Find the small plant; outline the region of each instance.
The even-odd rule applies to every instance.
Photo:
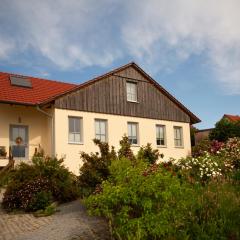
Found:
[[[161,155],[157,149],[155,149],[153,150],[150,143],[149,142],[146,146],[142,146],[138,152],[137,157],[139,159],[145,160],[146,161],[150,164],[152,164],[156,163],[156,162],[159,158],[163,158],[164,156],[162,153]]]
[[[34,216],[37,217],[44,217],[53,215],[57,210],[56,208],[56,204],[54,203],[53,203],[49,205],[44,209],[39,210],[34,213]]]
[[[81,168],[80,167],[79,185],[81,192],[82,195],[88,195],[94,191],[97,185],[101,184],[103,180],[107,179],[110,173],[109,172],[109,168],[108,168],[111,163],[112,160],[117,158],[116,153],[114,149],[109,147],[108,143],[102,142],[98,139],[94,139],[94,143],[99,147],[100,153],[94,153],[88,154],[84,152],[81,152],[81,157],[83,161],[83,164]]]
[[[120,141],[120,148],[118,152],[118,158],[128,158],[130,160],[135,161],[135,157],[131,149],[131,143],[130,145],[129,140],[127,136],[125,134]]]
[[[0,157],[6,157],[7,154],[6,149],[4,146],[0,146]]]
[[[45,191],[44,190],[42,191],[37,192],[31,200],[31,202],[27,210],[34,211],[36,211],[40,209],[46,209],[47,205],[48,207],[50,203],[51,203],[53,199],[52,194],[51,192]]]

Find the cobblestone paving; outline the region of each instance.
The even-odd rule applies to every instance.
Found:
[[[105,221],[101,218],[89,217],[86,212],[86,211],[79,201],[75,201],[70,203],[58,206],[59,211],[53,215],[48,217],[35,218],[32,214],[7,214],[0,210],[0,240],[96,240],[106,240],[110,239],[107,225]]]

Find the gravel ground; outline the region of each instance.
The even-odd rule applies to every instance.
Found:
[[[95,217],[89,217],[87,214],[85,208],[81,204],[79,200],[73,202],[61,205],[57,208],[60,211],[51,216],[47,217],[36,218],[31,214],[7,214],[0,210],[0,240],[96,240],[106,240],[110,239],[107,223],[103,219]]]

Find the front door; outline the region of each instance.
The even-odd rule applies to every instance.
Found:
[[[12,154],[14,158],[27,159],[28,157],[28,128],[27,126],[15,125],[10,125],[10,145],[12,150]]]

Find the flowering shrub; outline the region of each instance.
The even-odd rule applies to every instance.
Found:
[[[221,158],[217,156],[213,156],[206,152],[204,156],[200,156],[195,158],[193,157],[188,157],[184,159],[180,159],[179,161],[174,161],[174,164],[178,166],[182,171],[182,173],[188,176],[191,181],[194,180],[204,182],[206,182],[213,178],[218,178],[216,177],[222,176],[224,170],[224,166],[221,160],[223,160]]]
[[[239,191],[227,182],[220,182],[210,181],[208,185],[191,184],[187,181],[182,181],[178,176],[174,176],[175,165],[171,163],[152,164],[150,165],[145,161],[136,160],[134,165],[126,157],[112,162],[110,168],[111,177],[102,183],[101,187],[84,201],[91,215],[103,216],[108,219],[112,233],[114,239],[129,239],[133,240],[158,239],[194,239],[198,240],[205,239],[239,239],[240,235],[239,223],[240,219],[240,204]]]
[[[7,189],[4,195],[3,201],[2,204],[4,208],[5,209],[9,211],[13,210],[14,209],[19,209],[27,211],[33,211],[41,209],[43,209],[49,205],[52,198],[51,192],[49,192],[50,187],[51,188],[49,180],[40,177],[33,180],[28,181],[21,183],[23,184],[17,183],[11,184]],[[39,197],[43,197],[44,195],[44,200]]]
[[[206,152],[210,153],[211,154],[217,154],[220,150],[224,148],[225,144],[216,140],[211,141],[207,139],[204,139],[197,145],[192,148],[192,156],[195,157],[204,156]]]
[[[240,138],[230,138],[226,143],[225,147],[222,149],[221,150],[220,154],[224,156],[230,163],[231,164],[232,164],[235,169],[240,169]]]
[[[32,160],[33,164],[30,165],[25,163],[21,163],[18,167],[10,172],[8,183],[4,196],[3,201],[3,206],[6,210],[10,211],[15,209],[19,209],[27,211],[34,211],[42,208],[53,201],[64,202],[70,201],[76,199],[79,195],[76,178],[63,164],[63,159],[43,157],[39,155],[35,155]]]

